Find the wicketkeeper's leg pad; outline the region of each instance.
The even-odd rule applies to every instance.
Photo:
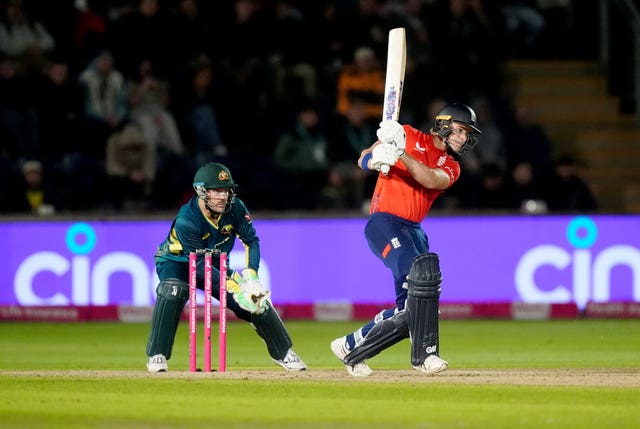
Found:
[[[266,344],[270,355],[273,359],[282,360],[292,346],[292,341],[284,324],[279,315],[269,300],[267,302],[265,311],[259,314],[251,313],[251,323],[258,334],[262,338]]]
[[[168,359],[170,358],[173,345],[180,318],[185,305],[189,298],[189,285],[178,279],[170,278],[161,282],[156,289],[157,298],[153,313],[150,333],[146,349],[147,356],[152,356],[158,354],[162,354]]]
[[[361,343],[354,348],[344,359],[344,363],[348,365],[355,365],[378,354],[385,349],[409,337],[407,319],[405,311],[400,311],[389,318],[376,323],[367,334]]]
[[[413,261],[407,278],[408,288],[408,294],[406,306],[411,344],[411,361],[413,366],[420,366],[429,355],[439,355],[439,300],[441,289],[442,276],[440,271],[438,254],[432,253],[426,253],[416,257]]]

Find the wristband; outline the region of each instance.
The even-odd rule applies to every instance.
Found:
[[[372,153],[370,152],[366,154],[365,154],[362,160],[361,167],[365,172],[371,171],[370,170],[368,167],[368,163],[372,156]]]

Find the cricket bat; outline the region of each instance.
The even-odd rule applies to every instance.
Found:
[[[389,30],[387,60],[385,82],[385,90],[383,106],[382,120],[398,120],[404,84],[406,61],[406,39],[405,28],[400,27]],[[384,164],[381,168],[383,174],[388,174],[390,167]]]

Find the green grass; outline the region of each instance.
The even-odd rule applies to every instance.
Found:
[[[147,324],[86,323],[82,324],[0,323],[0,428],[237,428],[255,427],[278,428],[549,428],[640,428],[640,387],[457,383],[431,382],[415,371],[415,380],[391,381],[374,377],[367,379],[342,378],[327,380],[287,375],[270,361],[266,349],[248,324],[234,321],[228,326],[228,372],[247,370],[271,371],[282,378],[263,379],[190,376],[184,371],[188,368],[186,323],[180,326],[170,365],[171,372],[184,372],[184,377],[166,377],[144,373]],[[450,371],[496,369],[623,369],[637,376],[640,371],[640,320],[500,321],[479,320],[457,321],[441,321],[441,355],[450,362]],[[330,340],[358,327],[359,323],[309,322],[287,322],[296,349],[309,366],[309,371],[343,369],[328,349]],[[407,340],[368,361],[376,371],[409,370],[409,345]],[[93,371],[114,371],[114,376],[92,375]],[[140,376],[117,375],[117,371],[134,372]],[[52,371],[74,371],[61,376]]]

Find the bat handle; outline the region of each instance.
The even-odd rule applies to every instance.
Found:
[[[385,175],[387,175],[389,173],[390,167],[389,165],[384,164],[382,165],[381,166],[381,172]]]

